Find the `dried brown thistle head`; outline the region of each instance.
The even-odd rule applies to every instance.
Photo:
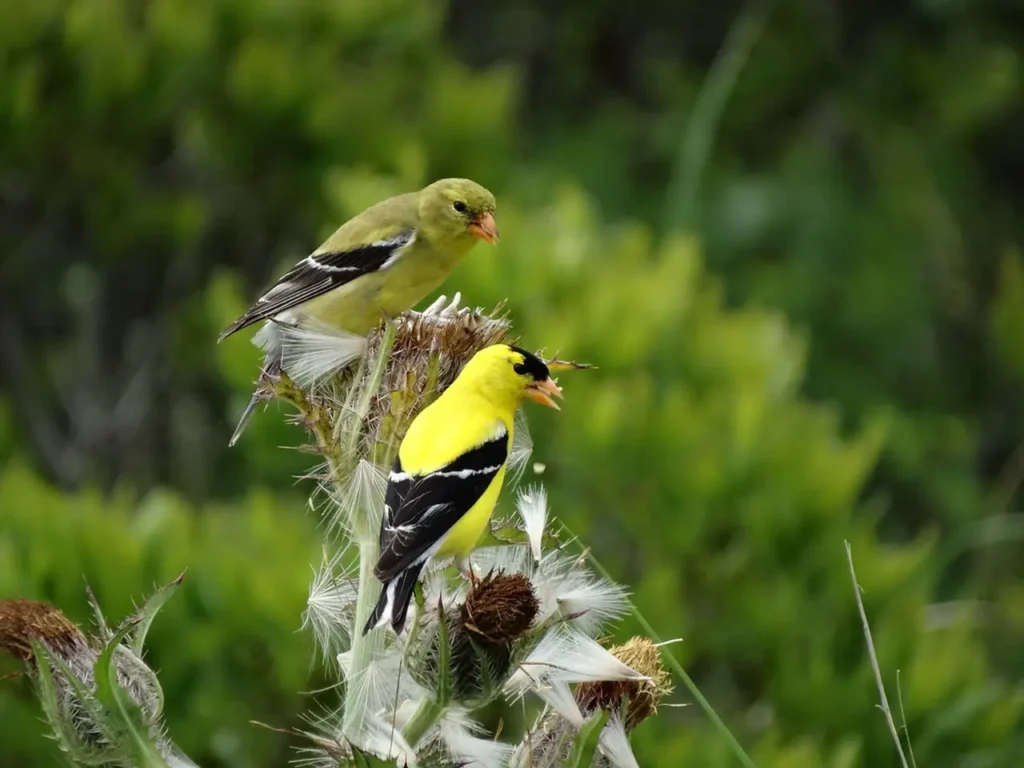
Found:
[[[388,431],[400,439],[417,413],[453,382],[464,365],[481,349],[508,340],[510,324],[497,307],[491,316],[465,308],[457,310],[457,302],[439,311],[407,312],[394,321],[394,338],[387,356],[387,364],[366,422],[366,430],[376,442]],[[376,360],[386,337],[386,328],[382,326],[369,336],[366,360]]]
[[[437,614],[438,621],[428,623],[430,637],[419,644],[419,649],[410,659],[410,669],[415,679],[424,687],[433,688],[439,684],[442,634],[440,627],[442,621],[446,628],[452,690],[461,702],[486,701],[498,691],[506,679],[512,663],[516,641],[528,633],[539,610],[539,604],[530,581],[522,574],[492,573],[476,583],[462,604],[446,609],[439,604]]]
[[[499,305],[488,315],[465,308],[458,310],[456,303],[438,312],[406,312],[395,321],[395,335],[389,355],[388,367],[383,385],[386,390],[393,391],[404,388],[408,381],[408,373],[413,373],[417,379],[426,378],[431,358],[436,355],[438,362],[436,383],[439,390],[443,390],[452,383],[463,366],[481,349],[508,340],[510,324]],[[379,328],[370,335],[367,357],[372,359],[379,348],[383,335],[383,328]]]
[[[88,645],[86,638],[76,624],[70,620],[59,610],[45,603],[18,598],[0,601],[0,649],[9,653],[26,662],[33,662],[32,640],[36,640],[56,651],[62,656],[70,656],[75,651]]]
[[[658,704],[664,696],[670,694],[673,688],[670,676],[663,668],[659,650],[649,638],[634,635],[627,643],[611,648],[610,652],[633,670],[650,679],[643,681],[590,682],[577,686],[576,699],[584,715],[588,715],[599,707],[612,712],[618,711],[622,704],[628,702],[624,724],[626,731],[630,731],[641,722],[656,713]]]
[[[507,644],[517,639],[527,632],[539,611],[539,604],[533,587],[527,577],[521,573],[492,572],[475,584],[468,594],[461,610],[461,622],[466,631],[480,642],[496,644]]]
[[[386,464],[416,414],[454,381],[461,369],[476,352],[488,346],[508,340],[510,325],[498,306],[490,315],[464,307],[460,309],[458,294],[450,303],[443,297],[423,312],[409,311],[369,332],[360,362],[347,364],[336,374],[305,389],[283,372],[261,378],[260,388],[267,398],[277,397],[296,405],[300,411],[294,420],[310,431],[317,442],[309,450],[327,455],[333,465],[354,466],[361,457]]]

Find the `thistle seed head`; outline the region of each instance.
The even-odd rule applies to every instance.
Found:
[[[659,650],[650,639],[636,635],[626,643],[609,649],[613,655],[632,669],[650,679],[590,682],[580,684],[576,691],[576,699],[583,714],[588,715],[599,707],[616,713],[622,704],[628,702],[624,725],[627,731],[631,731],[641,722],[657,712],[657,706],[663,697],[671,693],[673,688],[670,676],[663,667]]]
[[[70,620],[59,610],[47,604],[30,600],[16,598],[0,601],[0,650],[6,651],[25,662],[34,663],[32,644],[33,640],[43,643],[62,658],[73,657],[88,649],[87,639],[76,624]]]
[[[523,573],[512,573],[492,572],[475,585],[468,594],[461,610],[461,622],[464,630],[480,642],[490,644],[505,644],[515,641],[528,631],[539,611],[539,603],[530,580]]]
[[[414,417],[439,394],[449,387],[466,363],[480,350],[508,339],[510,324],[503,316],[490,317],[480,312],[465,308],[457,310],[457,297],[453,303],[438,311],[433,307],[422,313],[406,312],[394,321],[394,335],[380,384],[363,425],[367,437],[373,443],[386,439],[401,439]],[[366,359],[372,361],[378,358],[388,330],[382,325],[369,335]],[[361,387],[367,383],[363,378],[355,382]]]

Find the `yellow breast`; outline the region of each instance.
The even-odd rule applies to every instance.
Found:
[[[503,465],[494,480],[474,506],[456,523],[444,538],[436,558],[450,557],[463,558],[472,551],[487,528],[501,490],[506,470]]]

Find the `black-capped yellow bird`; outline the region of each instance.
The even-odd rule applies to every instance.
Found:
[[[488,524],[504,480],[512,440],[514,414],[525,398],[558,409],[552,397],[561,397],[561,389],[556,385],[544,360],[518,347],[501,344],[482,349],[469,361],[452,385],[414,419],[404,439],[389,477],[380,535],[381,553],[374,572],[385,587],[363,633],[389,622],[397,634],[403,629],[411,596],[423,566],[432,558],[453,556],[461,561],[473,550]]]

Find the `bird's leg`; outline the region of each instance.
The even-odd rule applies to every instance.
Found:
[[[469,581],[474,589],[478,586],[479,580],[473,570],[469,555],[461,559],[456,564],[461,575]]]

